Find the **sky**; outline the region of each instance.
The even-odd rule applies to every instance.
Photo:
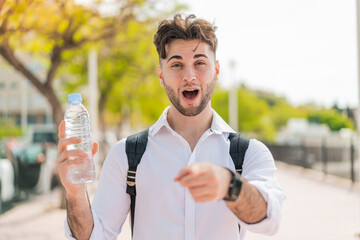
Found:
[[[217,53],[221,71],[220,83],[227,88],[242,83],[251,88],[269,91],[284,97],[291,103],[295,105],[314,103],[320,106],[331,107],[335,102],[341,107],[357,107],[358,103],[357,35],[356,22],[356,0],[216,0],[178,0],[189,5],[190,9],[183,13],[192,13],[213,23],[217,26],[217,35],[219,43]],[[234,67],[230,67],[231,62],[235,62]]]

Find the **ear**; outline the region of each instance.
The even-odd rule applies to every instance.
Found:
[[[220,68],[219,61],[217,60],[215,64],[215,68],[216,80],[217,81],[219,76]]]
[[[160,81],[160,85],[163,87],[164,87],[163,78],[163,74],[161,68],[161,66],[159,65],[157,66],[158,76]]]

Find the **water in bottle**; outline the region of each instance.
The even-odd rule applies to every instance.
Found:
[[[90,118],[87,109],[82,105],[82,101],[81,94],[78,93],[68,94],[68,102],[69,104],[65,112],[64,118],[66,125],[66,137],[80,137],[82,141],[78,144],[74,144],[68,145],[68,150],[75,149],[81,149],[88,153],[89,158],[83,164],[70,167],[68,175],[72,183],[83,183],[90,182],[94,181],[96,176],[95,171],[95,167],[92,158],[92,144],[91,135]]]

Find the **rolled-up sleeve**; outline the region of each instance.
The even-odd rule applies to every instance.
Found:
[[[93,200],[91,206],[94,224],[94,227],[90,238],[91,240],[104,239],[117,239],[118,236],[129,212],[130,199],[126,191],[126,173],[128,168],[126,155],[124,149],[124,144],[125,140],[123,140],[114,145],[107,156],[103,165],[98,186]],[[68,239],[75,239],[72,235],[66,219],[65,220],[65,234]]]
[[[279,228],[280,224],[282,203],[286,199],[286,195],[275,177],[276,168],[275,163],[271,154],[267,147],[262,143],[252,138],[250,141],[249,147],[245,155],[242,177],[246,179],[251,185],[255,186],[262,195],[267,203],[267,217],[258,223],[252,224],[248,224],[240,220],[238,220],[241,227],[253,232],[269,235],[275,234]]]

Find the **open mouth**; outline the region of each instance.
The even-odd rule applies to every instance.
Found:
[[[200,90],[194,89],[192,90],[186,90],[182,92],[183,96],[187,99],[193,99],[198,95],[199,91]]]

